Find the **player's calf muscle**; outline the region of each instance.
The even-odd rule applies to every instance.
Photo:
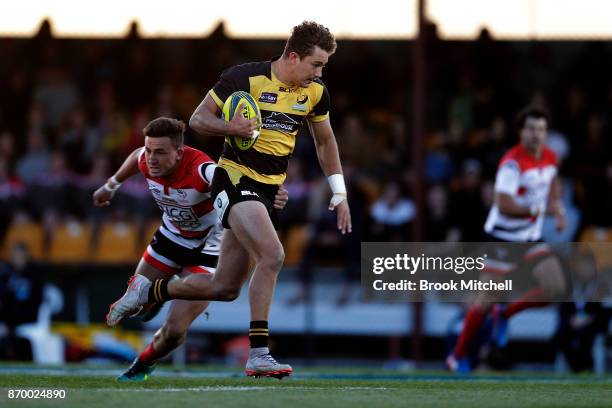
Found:
[[[167,322],[162,326],[161,333],[161,337],[164,341],[174,345],[180,345],[184,340],[186,333],[187,328],[180,325],[169,322]]]
[[[235,300],[238,296],[240,291],[240,286],[233,284],[225,284],[206,275],[193,275],[184,279],[168,282],[168,293],[173,298],[192,300],[206,300],[229,301]]]

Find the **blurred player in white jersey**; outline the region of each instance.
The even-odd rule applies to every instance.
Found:
[[[145,138],[144,146],[132,152],[113,176],[93,194],[95,206],[108,206],[121,183],[140,171],[145,177],[152,195],[163,212],[162,223],[145,252],[128,284],[131,285],[136,274],[142,275],[153,281],[175,275],[184,276],[190,273],[203,274],[213,274],[217,265],[223,228],[214,210],[211,195],[211,182],[216,166],[215,162],[203,152],[183,144],[184,122],[164,117],[151,121],[143,130]],[[205,310],[209,301],[173,300],[164,325],[156,333],[153,340],[137,358],[129,369],[117,379],[124,381],[134,381],[145,380],[154,369],[156,362],[183,343],[188,328],[195,318]],[[276,196],[275,207],[283,208],[287,200],[286,191],[282,188]]]
[[[499,279],[520,269],[528,269],[537,285],[518,300],[507,305],[495,304],[498,295],[494,292],[482,292],[467,313],[461,334],[453,351],[446,361],[449,370],[468,373],[472,368],[467,356],[470,343],[479,331],[489,311],[493,310],[495,346],[505,347],[507,320],[513,315],[527,308],[545,306],[550,299],[560,298],[566,291],[566,282],[560,262],[553,254],[549,246],[541,241],[542,227],[546,213],[555,216],[558,230],[564,229],[566,225],[565,211],[562,204],[556,154],[545,146],[549,119],[544,110],[531,106],[518,113],[516,122],[521,141],[502,157],[497,171],[494,190],[494,203],[483,228],[493,242],[521,242],[526,244],[512,247],[510,251],[501,251],[487,258],[484,271],[489,277],[495,276]]]

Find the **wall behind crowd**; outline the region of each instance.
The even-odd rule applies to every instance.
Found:
[[[426,240],[482,240],[482,225],[492,198],[492,182],[499,157],[518,140],[511,122],[516,111],[530,102],[547,106],[553,117],[549,142],[560,158],[567,203],[572,205],[576,225],[567,238],[572,240],[587,226],[611,227],[612,219],[612,159],[610,145],[612,126],[612,52],[607,42],[503,42],[491,40],[485,32],[476,42],[440,41],[432,29],[427,40],[427,107],[423,183],[426,193],[426,207],[420,215],[412,202],[413,171],[410,160],[412,42],[388,41],[340,41],[338,49],[323,73],[332,98],[332,120],[350,187],[356,242],[368,240],[411,240],[410,224],[417,217],[424,217]],[[133,149],[143,144],[141,130],[150,119],[162,115],[186,120],[225,67],[244,62],[267,59],[282,52],[282,41],[229,40],[220,28],[206,39],[178,40],[143,40],[133,33],[124,40],[53,39],[47,26],[33,39],[0,38],[0,164],[0,232],[3,236],[11,222],[34,220],[49,229],[68,221],[102,223],[108,220],[146,221],[159,215],[143,181],[137,178],[125,184],[111,209],[93,208],[90,196]],[[286,183],[292,199],[282,219],[285,233],[299,225],[317,226],[310,233],[322,234],[334,228],[325,211],[326,190],[309,134],[300,134]],[[223,139],[199,137],[189,131],[186,141],[218,158]],[[331,239],[331,246],[343,244]]]

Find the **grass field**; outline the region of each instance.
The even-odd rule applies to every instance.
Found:
[[[120,372],[119,368],[96,368],[80,366],[71,366],[59,369],[39,369],[24,365],[0,366],[0,407],[178,407],[182,408],[215,406],[224,408],[231,407],[352,407],[612,407],[612,377],[523,375],[479,375],[458,377],[440,372],[418,372],[405,374],[383,370],[338,369],[300,370],[291,378],[280,381],[273,379],[253,379],[242,377],[238,371],[217,370],[211,371],[210,367],[191,368],[187,371],[176,372],[166,369],[156,371],[150,380],[140,383],[117,383],[114,378]],[[65,389],[66,399],[45,400],[41,399],[8,399],[8,389]]]

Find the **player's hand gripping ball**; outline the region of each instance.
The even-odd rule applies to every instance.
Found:
[[[234,136],[228,137],[229,141],[233,148],[241,150],[246,150],[252,147],[259,137],[259,130],[262,124],[260,110],[254,98],[249,93],[242,91],[237,91],[230,95],[224,104],[222,111],[222,116],[225,121],[231,121],[235,114],[241,114],[244,118],[249,120],[257,118],[256,128],[251,138],[247,138],[239,136]],[[238,108],[242,105],[241,111],[237,112]]]

